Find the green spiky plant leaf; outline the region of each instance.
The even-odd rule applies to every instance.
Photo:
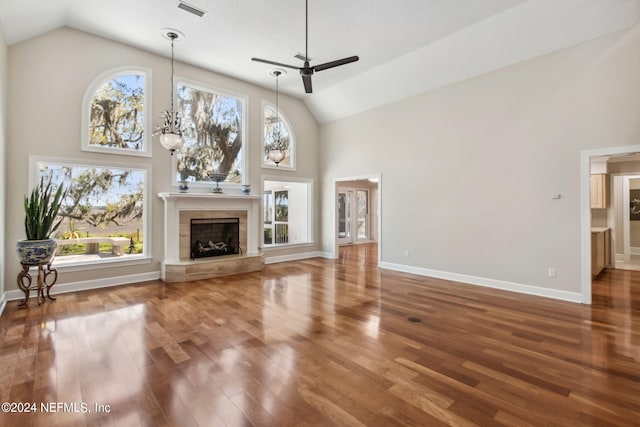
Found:
[[[59,210],[66,193],[61,183],[55,192],[50,178],[45,185],[44,177],[41,177],[39,184],[34,187],[29,197],[24,196],[25,222],[25,228],[27,240],[44,240],[49,238],[58,228],[63,218],[57,218]]]

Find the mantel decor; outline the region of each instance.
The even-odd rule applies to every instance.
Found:
[[[213,193],[218,193],[218,194],[223,192],[221,188],[219,187],[219,183],[225,180],[227,176],[227,174],[219,173],[214,173],[212,172],[208,174],[209,178],[214,181],[216,185],[212,190]]]

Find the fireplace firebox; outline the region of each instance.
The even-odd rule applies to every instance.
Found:
[[[190,237],[191,259],[228,255],[241,254],[240,242],[240,218],[192,218],[190,224]]]

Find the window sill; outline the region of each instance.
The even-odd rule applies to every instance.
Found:
[[[293,248],[300,247],[311,247],[315,245],[315,242],[311,241],[309,242],[302,242],[294,243],[278,244],[266,245],[262,246],[261,250],[265,252],[273,251],[273,250]]]
[[[72,259],[56,258],[51,265],[60,272],[70,272],[90,270],[119,267],[135,265],[148,264],[152,262],[152,257],[143,255],[136,255],[112,257],[101,259],[97,256],[93,255],[80,255]]]

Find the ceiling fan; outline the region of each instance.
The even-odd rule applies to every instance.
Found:
[[[308,0],[305,0],[305,55],[296,55],[295,57],[304,61],[304,65],[301,67],[258,58],[252,58],[253,61],[299,70],[300,74],[301,75],[306,93],[312,93],[312,84],[311,77],[314,73],[350,63],[360,60],[358,56],[353,56],[332,61],[314,66],[310,66],[308,52]]]

